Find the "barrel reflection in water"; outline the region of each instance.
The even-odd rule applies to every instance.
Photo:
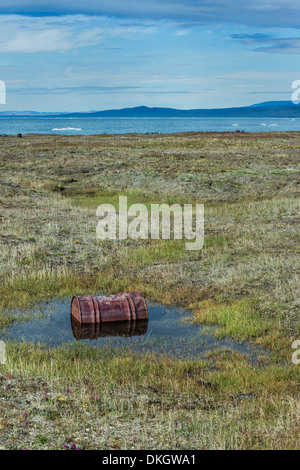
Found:
[[[136,336],[140,336],[146,334],[148,326],[148,320],[128,321],[111,322],[93,323],[83,323],[79,322],[71,315],[71,324],[74,337],[78,340],[84,339],[88,339],[92,340],[101,337],[116,336],[127,337]]]

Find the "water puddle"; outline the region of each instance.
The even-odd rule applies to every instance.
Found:
[[[82,325],[70,320],[70,307],[71,299],[65,300],[54,300],[48,303],[41,303],[38,307],[22,313],[30,313],[33,319],[28,322],[20,323],[16,322],[0,331],[0,340],[13,340],[45,344],[52,347],[79,341],[92,347],[99,347],[130,348],[135,351],[146,352],[155,352],[161,354],[167,354],[178,357],[200,357],[215,349],[236,351],[248,355],[250,360],[255,361],[258,354],[266,354],[266,352],[246,342],[240,343],[229,338],[217,339],[212,334],[214,327],[203,327],[199,325],[194,325],[184,320],[190,317],[190,313],[179,307],[168,307],[157,303],[147,302],[149,314],[149,320],[136,322],[115,322],[97,325]]]

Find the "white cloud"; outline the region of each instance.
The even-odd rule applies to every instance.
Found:
[[[180,30],[176,30],[174,34],[176,35],[174,36],[186,36],[190,34],[190,31],[187,29],[178,29]]]
[[[90,17],[83,15],[71,15],[60,17],[29,17],[18,15],[0,15],[0,52],[9,53],[26,53],[49,52],[53,51],[64,52],[74,49],[98,45],[107,38],[122,37],[138,39],[143,35],[148,35],[156,32],[156,28],[151,25],[133,25],[111,20],[105,17]]]
[[[99,28],[93,28],[89,30],[79,30],[74,23],[74,17],[70,22],[67,16],[63,19],[51,18],[32,18],[17,16],[0,16],[0,52],[9,53],[31,53],[55,51],[60,51],[65,52],[73,48],[84,47],[97,44],[101,42],[102,36]],[[78,17],[78,23],[80,23],[81,17]]]

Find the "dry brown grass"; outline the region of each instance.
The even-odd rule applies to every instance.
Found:
[[[100,375],[106,384],[102,391],[102,404],[107,411],[99,418],[93,409],[93,426],[102,426],[104,430],[101,438],[96,434],[86,446],[110,448],[112,438],[117,438],[121,449],[131,447],[127,429],[138,429],[141,437],[138,448],[173,446],[180,448],[295,448],[299,445],[299,366],[291,364],[291,341],[299,338],[299,163],[300,133],[228,134],[187,133],[170,135],[94,136],[83,137],[33,136],[0,138],[0,326],[10,323],[15,318],[5,309],[13,307],[24,307],[38,300],[78,293],[110,292],[139,289],[148,299],[192,308],[197,322],[220,325],[215,334],[230,336],[269,348],[274,358],[256,368],[239,356],[207,358],[207,365],[183,361],[179,364],[161,359],[151,373],[148,358],[141,358],[132,370],[132,358],[110,357]],[[103,202],[117,203],[119,194],[128,196],[128,202],[205,203],[205,243],[202,252],[187,252],[182,242],[162,240],[101,242],[96,239],[96,207]],[[90,423],[82,411],[83,368],[91,380],[96,380],[95,359],[86,350],[76,358],[72,352],[56,351],[53,356],[38,350],[21,351],[20,346],[10,345],[10,361],[5,371],[35,381],[50,379],[49,393],[54,397],[70,384],[77,390],[72,401],[73,414],[65,407],[58,421],[63,440],[72,439]],[[36,425],[32,435],[22,437],[32,447],[43,446],[42,425]],[[179,406],[166,395],[176,389],[183,394],[184,407]],[[13,447],[14,436],[20,448],[19,428],[15,422],[12,434],[4,444]],[[57,413],[57,403],[43,404],[41,413]],[[128,389],[132,395],[144,396],[141,406],[126,396]],[[45,447],[55,448],[54,440],[47,433]],[[199,367],[204,367],[200,389],[196,378]],[[251,394],[256,398],[237,398],[238,393]],[[188,397],[190,393],[198,395],[193,405]],[[5,420],[13,419],[9,411],[4,411]],[[218,388],[207,391],[206,383],[212,384]],[[62,431],[69,422],[70,436]],[[145,387],[154,387],[150,394],[145,394]],[[173,421],[181,423],[175,432]],[[109,395],[112,386],[114,390],[113,397]],[[121,416],[123,425],[117,425]]]

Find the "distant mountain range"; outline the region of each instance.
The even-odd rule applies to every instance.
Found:
[[[140,106],[138,107],[99,111],[64,113],[60,112],[54,113],[27,111],[20,112],[8,111],[0,112],[0,117],[14,117],[18,116],[31,117],[56,117],[60,116],[65,117],[113,117],[118,118],[122,117],[141,118],[166,117],[164,118],[181,117],[247,117],[266,117],[291,118],[300,117],[300,104],[296,105],[289,101],[269,101],[245,107],[206,109],[197,109],[183,110],[171,108],[153,107]]]

